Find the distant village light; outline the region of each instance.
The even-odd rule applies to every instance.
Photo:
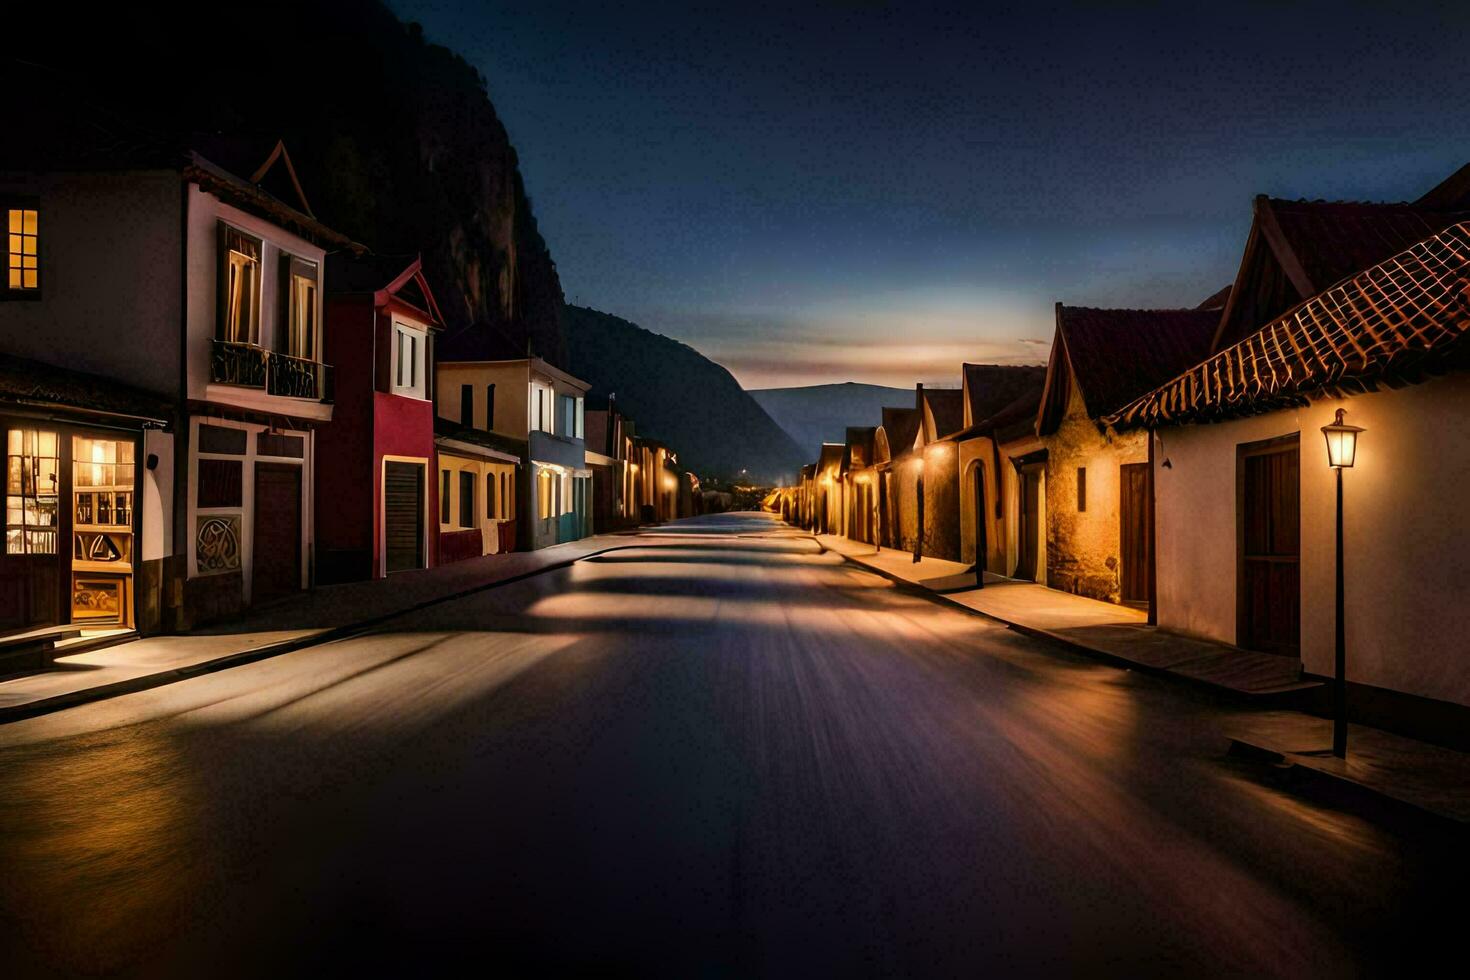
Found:
[[[1344,421],[1345,409],[1338,408],[1334,423],[1321,427],[1327,444],[1329,466],[1338,469],[1354,466],[1357,437],[1365,429],[1361,427],[1346,424]]]

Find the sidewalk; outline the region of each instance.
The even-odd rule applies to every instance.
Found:
[[[623,532],[596,536],[535,551],[486,556],[429,569],[394,574],[388,579],[321,587],[247,613],[239,619],[180,635],[143,638],[102,649],[58,658],[52,670],[0,681],[0,724],[150,688],[345,637],[412,610],[567,565],[605,551],[640,546],[652,541],[647,533]]]
[[[1295,661],[1178,636],[1147,626],[1143,612],[985,573],[985,588],[976,590],[970,566],[927,557],[914,564],[911,553],[888,549],[879,553],[870,545],[831,535],[816,535],[817,543],[854,563],[899,582],[930,589],[938,599],[997,620],[1021,632],[1060,642],[1087,655],[1224,689],[1259,709],[1237,716],[1230,729],[1231,754],[1269,764],[1295,783],[1327,788],[1332,794],[1358,799],[1379,810],[1427,815],[1457,828],[1470,824],[1470,755],[1365,726],[1350,725],[1347,760],[1330,755],[1332,721],[1298,711],[1277,709],[1281,702],[1323,687],[1320,682],[1299,680]]]
[[[1018,631],[1057,642],[1083,653],[1132,667],[1163,673],[1253,699],[1288,700],[1323,686],[1318,682],[1301,680],[1298,660],[1243,650],[1227,645],[1176,635],[1147,625],[1144,611],[1065,593],[1035,583],[1005,578],[986,572],[984,589],[976,589],[971,566],[927,557],[915,564],[910,553],[891,549],[876,551],[873,546],[834,535],[817,535],[818,544],[890,579],[929,589],[947,601],[1002,622]]]

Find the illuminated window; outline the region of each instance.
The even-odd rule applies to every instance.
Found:
[[[550,470],[542,468],[538,472],[537,502],[538,506],[538,514],[541,519],[548,519],[554,516],[554,506],[552,498],[554,481]]]
[[[23,292],[39,290],[39,219],[37,209],[12,208],[7,210],[7,285],[9,289]]]
[[[286,290],[285,303],[288,315],[285,353],[298,358],[315,359],[318,304],[318,269],[316,264],[293,256],[282,256],[282,286]]]
[[[261,243],[228,226],[220,225],[221,267],[219,286],[220,326],[220,339],[229,343],[258,344]]]
[[[6,554],[55,554],[57,549],[58,460],[58,437],[55,432],[13,429],[8,432],[7,451],[6,513]]]

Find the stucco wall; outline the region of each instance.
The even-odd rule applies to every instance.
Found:
[[[1052,588],[1114,602],[1121,597],[1120,465],[1147,461],[1147,445],[1144,433],[1102,433],[1087,414],[1078,390],[1074,384],[1065,416],[1057,431],[1044,439],[1049,450],[1046,472],[1047,579]],[[1086,468],[1086,511],[1078,510],[1078,467]]]
[[[1364,426],[1355,467],[1344,472],[1346,634],[1349,681],[1470,705],[1470,604],[1464,597],[1470,575],[1470,534],[1464,518],[1464,489],[1470,477],[1470,375],[1460,373],[1412,387],[1314,403],[1310,407],[1217,424],[1161,430],[1155,456],[1159,624],[1166,628],[1231,642],[1236,641],[1236,446],[1298,432],[1301,442],[1301,647],[1304,669],[1323,676],[1333,673],[1334,625],[1334,482],[1319,429],[1343,406],[1349,423]]]
[[[178,393],[181,307],[181,185],[178,173],[124,175],[74,175],[42,180],[0,178],[0,192],[38,197],[42,299],[0,303],[0,346],[7,353],[101,375],[170,396]]]

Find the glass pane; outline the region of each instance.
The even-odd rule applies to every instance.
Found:
[[[6,535],[6,551],[10,554],[24,554],[24,542],[23,531],[18,529],[8,529]]]
[[[17,209],[12,209],[8,211],[8,232],[19,233],[22,227],[21,220],[21,212]]]
[[[23,288],[33,289],[38,287],[38,276],[36,270],[23,270],[22,279]]]
[[[10,234],[8,237],[8,249],[10,253],[20,254],[22,250],[22,236],[18,234]]]
[[[53,457],[57,457],[58,438],[55,432],[42,431],[38,434],[37,449],[37,454],[42,456]]]
[[[23,217],[22,228],[23,233],[29,235],[33,235],[37,234],[38,214],[36,210],[24,210],[22,213]]]
[[[8,286],[11,288],[22,288],[22,274],[20,270],[16,268],[11,268],[8,272]]]

